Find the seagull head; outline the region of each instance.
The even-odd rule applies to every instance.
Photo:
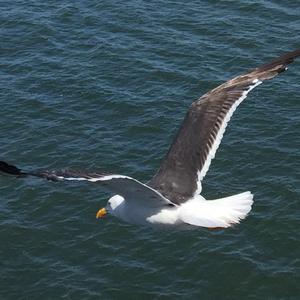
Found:
[[[119,195],[115,195],[108,200],[106,207],[99,209],[96,215],[96,218],[100,218],[104,217],[107,213],[109,213],[116,216],[117,215],[120,208],[121,203],[123,203],[124,199],[123,197]]]

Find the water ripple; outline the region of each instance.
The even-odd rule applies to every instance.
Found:
[[[1,81],[1,118],[0,138],[2,158],[29,168],[58,168],[70,166],[81,168],[111,170],[131,175],[146,181],[154,174],[191,102],[210,89],[227,79],[283,52],[299,48],[299,22],[298,3],[294,1],[220,1],[160,2],[122,1],[56,2],[22,1],[3,2],[0,17],[2,38],[0,47]],[[298,61],[285,74],[259,87],[239,109],[229,126],[221,147],[203,184],[204,194],[210,199],[250,190],[255,193],[255,203],[249,217],[240,225],[228,231],[161,232],[125,224],[113,218],[97,221],[94,214],[111,196],[96,186],[54,184],[37,180],[20,180],[0,176],[0,252],[1,256],[0,299],[127,299],[299,299],[299,294],[299,180],[299,100],[298,85],[300,74]]]

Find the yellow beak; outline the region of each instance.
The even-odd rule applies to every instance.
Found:
[[[107,213],[107,210],[104,208],[102,208],[97,212],[96,217],[97,219],[100,218],[104,217]]]

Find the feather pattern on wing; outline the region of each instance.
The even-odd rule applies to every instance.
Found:
[[[150,180],[149,185],[159,191],[166,197],[178,204],[186,201],[195,195],[201,192],[201,181],[206,174],[224,133],[231,116],[237,107],[246,97],[249,92],[259,84],[266,80],[273,78],[278,74],[286,70],[289,63],[293,62],[293,59],[300,55],[300,50],[296,50],[280,57],[266,64],[254,69],[243,75],[237,76],[205,94],[198,100],[192,103],[178,132],[167,154],[155,176]]]

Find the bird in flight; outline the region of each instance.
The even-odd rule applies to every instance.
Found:
[[[97,212],[96,217],[100,218],[109,213],[122,220],[133,224],[146,225],[160,228],[164,227],[190,229],[201,227],[212,228],[227,228],[240,222],[250,212],[253,201],[253,195],[249,191],[224,198],[213,200],[206,200],[201,194],[202,187],[201,183],[207,172],[218,148],[229,120],[239,104],[245,99],[250,91],[266,80],[270,79],[285,71],[287,67],[296,57],[300,56],[300,49],[281,56],[268,63],[251,70],[224,83],[208,92],[191,104],[178,132],[171,145],[157,172],[147,183],[143,183],[136,179],[128,176],[101,172],[88,172],[69,169],[50,171],[24,171],[13,165],[0,160],[0,171],[7,174],[14,175],[21,178],[28,176],[40,177],[52,181],[82,181],[101,185],[115,194],[108,201],[106,207],[102,208]]]

